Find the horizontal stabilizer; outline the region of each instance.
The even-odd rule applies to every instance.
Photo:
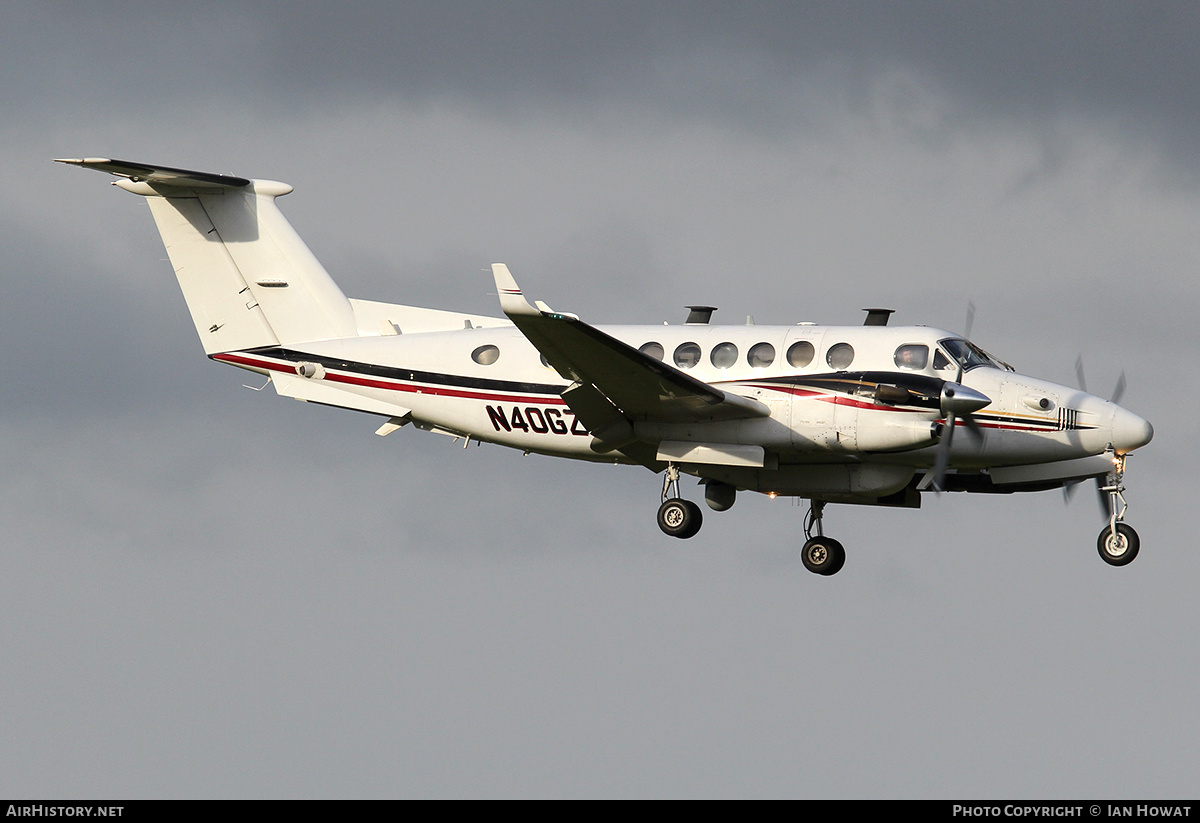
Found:
[[[374,414],[386,415],[393,421],[405,421],[411,413],[410,409],[391,403],[351,392],[322,380],[284,374],[276,372],[272,374],[272,382],[279,395],[299,400]]]
[[[78,159],[58,159],[54,162],[70,164],[103,172],[130,179],[135,182],[145,182],[158,186],[183,186],[189,188],[239,188],[247,186],[252,182],[248,179],[234,176],[166,167],[106,158],[82,158]]]

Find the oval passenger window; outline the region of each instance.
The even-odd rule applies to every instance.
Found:
[[[493,345],[485,345],[475,349],[471,354],[471,358],[477,363],[485,366],[494,364],[498,360],[500,353],[498,347]]]
[[[750,366],[754,368],[765,368],[770,366],[773,362],[775,355],[775,350],[772,344],[766,342],[762,342],[752,347],[749,351],[747,357],[747,361]]]
[[[657,342],[647,342],[639,348],[639,351],[649,356],[661,361],[665,354],[663,346]]]
[[[900,369],[921,370],[925,368],[928,361],[928,347],[920,344],[908,344],[897,347],[894,356],[895,365]]]
[[[830,348],[827,354],[827,362],[830,367],[836,370],[843,370],[848,368],[854,360],[854,351],[851,345],[845,342],[836,344]]]
[[[720,369],[726,369],[731,367],[737,362],[738,352],[736,345],[730,342],[724,342],[717,345],[711,352],[710,359],[712,365]]]
[[[787,359],[789,364],[794,367],[801,368],[810,364],[815,354],[815,350],[813,344],[808,341],[800,341],[793,344],[789,349],[787,355]]]
[[[691,369],[699,363],[701,356],[701,351],[699,346],[693,342],[686,342],[677,347],[674,353],[674,362],[677,367],[684,369]]]

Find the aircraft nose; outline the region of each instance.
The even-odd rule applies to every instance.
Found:
[[[1113,446],[1118,453],[1123,454],[1136,449],[1149,443],[1153,436],[1153,428],[1148,421],[1133,413],[1118,407],[1114,415],[1113,424]]]

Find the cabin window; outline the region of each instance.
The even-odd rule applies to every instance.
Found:
[[[677,367],[684,369],[691,369],[699,363],[701,358],[701,350],[698,344],[691,342],[686,342],[677,347],[674,353],[674,362]]]
[[[748,364],[753,368],[766,368],[773,364],[775,356],[775,350],[772,344],[766,342],[762,342],[753,346],[749,351],[747,357]]]
[[[657,342],[647,342],[639,348],[639,351],[660,361],[663,360],[665,353],[663,346]]]
[[[927,366],[929,349],[925,344],[907,344],[897,347],[894,356],[895,365],[899,368],[909,370],[923,370]]]
[[[792,366],[798,368],[802,368],[810,364],[814,357],[815,351],[813,344],[808,341],[800,341],[795,343],[788,349],[787,356],[788,363]]]
[[[710,360],[713,366],[720,369],[726,369],[736,364],[738,357],[738,350],[735,344],[731,342],[723,342],[714,347],[710,356]]]
[[[842,342],[834,345],[828,350],[826,359],[829,366],[836,370],[845,370],[850,366],[854,359],[854,350],[850,344]]]
[[[477,348],[472,352],[471,357],[476,363],[486,366],[494,364],[500,356],[500,352],[497,346],[493,345],[485,345]]]

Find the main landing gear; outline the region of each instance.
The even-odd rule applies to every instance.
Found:
[[[657,520],[660,529],[669,536],[685,539],[697,534],[702,524],[702,514],[699,505],[680,497],[679,486],[680,473],[675,465],[669,463],[664,475],[660,507],[658,511]],[[822,526],[824,501],[813,500],[803,528],[806,540],[801,551],[801,558],[805,567],[813,573],[825,576],[836,574],[843,567],[845,560],[845,549],[839,541],[824,536]],[[710,506],[719,511],[729,508],[732,504],[732,496],[719,493],[713,495],[705,494]]]
[[[1136,531],[1123,520],[1128,507],[1123,495],[1124,488],[1122,484],[1125,467],[1126,455],[1113,456],[1114,467],[1107,477],[1107,484],[1100,486],[1101,495],[1108,494],[1107,506],[1109,514],[1109,525],[1099,533],[1097,544],[1100,557],[1112,566],[1123,566],[1133,561],[1137,555],[1140,547],[1140,542]]]
[[[702,514],[698,505],[679,496],[679,472],[677,466],[669,465],[665,473],[662,494],[662,503],[659,509],[657,518],[660,529],[667,535],[683,539],[690,538],[698,532],[702,524]]]
[[[807,539],[801,550],[801,558],[806,569],[816,574],[827,576],[835,574],[843,567],[845,560],[845,549],[839,541],[824,536],[822,526],[823,510],[825,505],[824,501],[812,500],[810,509],[805,521],[804,532]]]

